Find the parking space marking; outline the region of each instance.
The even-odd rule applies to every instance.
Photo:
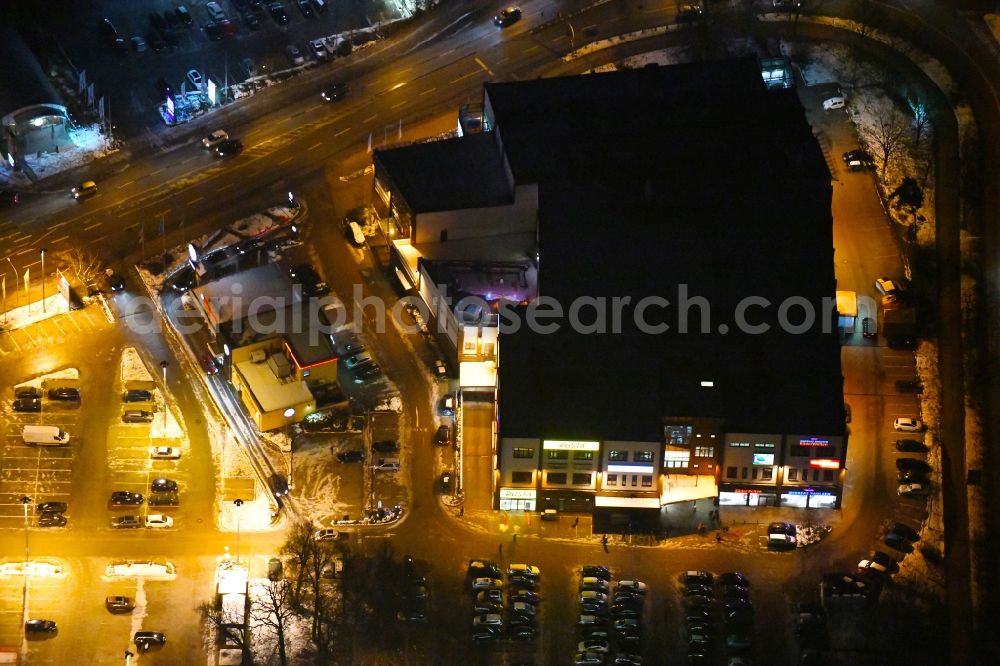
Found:
[[[84,230],[90,230],[100,226],[103,224],[103,221],[99,221],[84,227]]]
[[[53,323],[64,337],[68,336],[67,335],[66,331],[62,329],[62,328],[59,324],[59,320],[57,319],[53,319]]]
[[[204,200],[204,197],[199,197],[192,199],[187,202],[187,205],[190,205],[202,200]]]
[[[293,156],[290,156],[286,158],[285,159],[278,162],[277,163],[279,166],[287,163],[293,159]]]
[[[367,123],[373,120],[377,117],[377,114],[374,114],[369,117],[365,119],[361,122],[366,123]]]
[[[92,328],[96,329],[97,327],[93,319],[86,310],[81,310],[80,312],[82,313],[85,318],[87,318]]]

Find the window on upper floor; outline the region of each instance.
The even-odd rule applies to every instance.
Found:
[[[610,450],[608,456],[608,461],[624,462],[628,460],[628,450]]]

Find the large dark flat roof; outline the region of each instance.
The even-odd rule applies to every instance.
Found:
[[[397,148],[375,151],[374,159],[381,176],[390,178],[414,213],[489,207],[513,202],[513,190],[503,166],[500,151],[496,144],[494,134],[477,134]]]
[[[487,95],[494,100],[495,122],[519,178],[539,175],[539,293],[557,299],[566,311],[577,297],[607,298],[628,298],[621,335],[572,333],[564,317],[559,334],[543,335],[523,329],[500,335],[500,435],[578,439],[661,440],[663,416],[721,416],[728,431],[838,434],[844,432],[839,341],[835,315],[828,333],[821,332],[822,311],[832,309],[835,291],[829,173],[797,99],[783,91],[766,91],[756,67],[743,62],[670,68],[513,84],[487,84]],[[799,335],[780,330],[778,305],[792,296],[815,311],[816,325]],[[650,295],[667,299],[669,307],[653,304],[646,319],[671,325],[668,333],[644,333],[631,323],[635,304]],[[678,330],[682,287],[691,298],[703,297],[710,307],[709,331],[701,333],[700,309],[690,308],[687,334]],[[771,326],[767,334],[740,333],[733,315],[748,296],[766,300],[770,306],[748,308],[746,319]],[[558,107],[568,111],[561,119],[546,121]],[[578,141],[562,130],[575,122]],[[638,94],[644,84],[653,88],[647,99]],[[591,308],[582,308],[581,318],[588,322]],[[616,103],[621,116],[612,120]]]

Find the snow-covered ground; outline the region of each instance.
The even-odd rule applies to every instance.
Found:
[[[59,293],[46,297],[44,304],[44,312],[41,299],[23,306],[12,309],[0,315],[0,330],[12,330],[24,327],[69,311],[69,304],[63,296]],[[13,301],[17,295],[8,291],[8,301]]]
[[[128,347],[123,352],[121,362],[121,376],[122,382],[135,381],[154,381],[152,375],[146,367],[138,353],[134,347]]]
[[[18,386],[32,386],[40,388],[46,380],[55,379],[79,379],[79,370],[75,368],[66,368],[57,371],[40,375],[18,383]]]
[[[70,129],[68,133],[75,146],[70,149],[62,149],[58,152],[25,155],[25,161],[40,180],[70,169],[85,165],[95,160],[111,155],[117,150],[112,147],[110,137],[103,133],[99,125],[95,124],[87,126]]]

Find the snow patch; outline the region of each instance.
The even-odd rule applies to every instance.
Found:
[[[69,304],[63,296],[57,293],[45,299],[43,308],[42,301],[39,300],[3,313],[0,317],[0,331],[7,330],[13,330],[24,327],[69,311]],[[12,292],[17,290],[17,283],[12,287]],[[13,293],[10,296],[13,301],[15,297]]]
[[[146,367],[137,351],[134,347],[128,347],[123,352],[121,362],[121,376],[122,382],[137,381],[154,381],[153,377]]]

